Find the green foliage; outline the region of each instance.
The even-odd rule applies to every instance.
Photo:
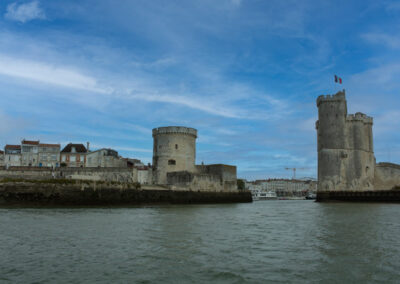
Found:
[[[237,184],[238,190],[245,190],[245,183],[243,179],[237,179]]]

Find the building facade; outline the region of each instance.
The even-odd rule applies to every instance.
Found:
[[[4,157],[4,163],[7,168],[13,166],[21,166],[21,146],[19,145],[7,145],[5,146]]]
[[[39,166],[38,158],[39,148],[39,142],[41,141],[35,141],[25,140],[25,139],[21,141],[21,155],[22,161],[21,165],[24,166],[32,166],[34,167]]]
[[[5,163],[4,164],[5,156],[4,151],[0,150],[0,167],[4,167]]]
[[[278,197],[303,197],[310,193],[315,193],[317,189],[317,180],[309,180],[287,179],[268,179],[266,180],[258,180],[251,182],[245,182],[246,188],[252,191],[265,192],[272,191],[276,193]]]
[[[127,167],[127,161],[123,159],[122,159],[118,156],[118,152],[112,149],[108,149],[105,148],[90,152],[89,151],[86,155],[86,167]]]
[[[61,166],[70,167],[85,167],[86,163],[86,159],[87,149],[83,144],[76,144],[70,143],[64,147],[60,154],[61,162]]]
[[[38,151],[38,166],[41,167],[50,167],[55,168],[60,166],[60,144],[39,144]]]

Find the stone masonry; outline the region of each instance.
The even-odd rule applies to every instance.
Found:
[[[376,165],[373,147],[373,136],[372,132],[373,118],[361,113],[347,115],[347,104],[345,96],[345,91],[343,90],[334,95],[319,96],[317,100],[318,114],[318,120],[316,123],[318,146],[318,191],[361,191],[388,190],[400,185],[400,173],[399,166],[391,164],[380,165]]]

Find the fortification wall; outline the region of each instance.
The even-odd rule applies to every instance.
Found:
[[[237,191],[236,181],[230,180],[224,180],[222,175],[218,174],[202,173],[193,173],[185,171],[179,172],[173,172],[167,174],[167,181],[169,186],[174,190],[181,190],[204,191],[215,191],[219,192],[228,191]]]
[[[40,207],[53,206],[125,206],[154,203],[158,204],[173,203],[183,204],[200,203],[217,203],[240,202],[253,202],[250,191],[221,192],[209,191],[191,191],[185,190],[175,191],[164,188],[153,186],[139,189],[132,185],[117,185],[89,183],[65,184],[38,183],[20,182],[12,182],[10,183],[0,183],[0,206],[40,206]]]
[[[192,128],[173,126],[170,127],[162,127],[153,129],[153,137],[154,141],[153,148],[153,166],[154,182],[158,184],[167,184],[167,172],[184,171],[188,171],[195,172],[196,146],[197,130]]]
[[[376,166],[375,173],[375,177],[374,184],[375,190],[387,190],[396,189],[394,188],[400,189],[400,165],[389,163],[378,163]]]
[[[50,168],[41,168],[19,167],[14,167],[7,170],[4,169],[0,170],[0,178],[12,178],[34,180],[39,180],[57,178],[64,178],[78,180],[106,181],[127,182],[125,183],[137,182],[134,177],[132,169],[126,168],[58,168],[54,170]]]

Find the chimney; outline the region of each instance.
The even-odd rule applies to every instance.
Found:
[[[87,152],[89,152],[89,150],[90,142],[87,142]]]

